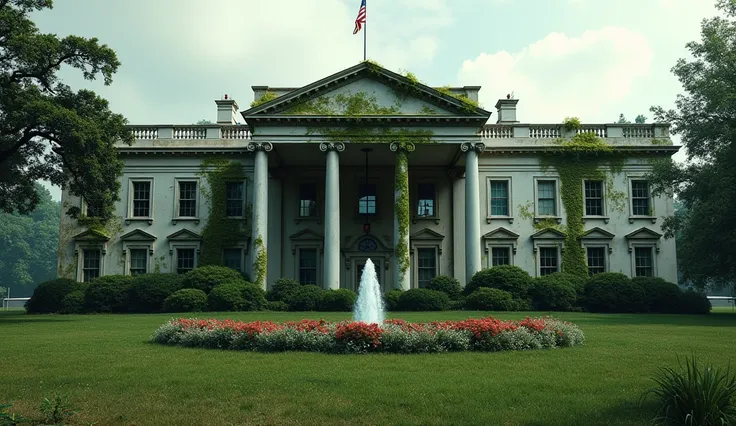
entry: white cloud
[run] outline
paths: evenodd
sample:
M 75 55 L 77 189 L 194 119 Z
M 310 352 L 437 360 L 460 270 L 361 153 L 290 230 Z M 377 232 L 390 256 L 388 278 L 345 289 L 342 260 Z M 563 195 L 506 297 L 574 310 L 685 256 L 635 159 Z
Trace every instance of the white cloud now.
M 606 117 L 609 122 L 612 118 L 607 108 L 618 103 L 630 93 L 635 82 L 648 74 L 652 61 L 652 51 L 645 37 L 639 33 L 625 28 L 608 26 L 597 30 L 587 31 L 575 38 L 562 33 L 552 33 L 517 52 L 500 51 L 492 54 L 484 53 L 464 62 L 458 74 L 460 84 L 482 84 L 481 102 L 490 109 L 498 99 L 513 91 L 520 100 L 518 118 L 523 122 L 559 122 L 566 116 L 579 116 L 581 120 L 591 122 Z

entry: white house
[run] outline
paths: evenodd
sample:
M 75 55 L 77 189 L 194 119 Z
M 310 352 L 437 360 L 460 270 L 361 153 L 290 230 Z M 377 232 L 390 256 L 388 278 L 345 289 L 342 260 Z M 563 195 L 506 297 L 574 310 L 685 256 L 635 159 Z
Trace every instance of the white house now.
M 565 269 L 564 259 L 587 263 L 590 273 L 613 270 L 630 276 L 653 275 L 677 283 L 675 241 L 662 237 L 662 218 L 673 214 L 672 198 L 652 196 L 646 176 L 653 159 L 667 158 L 679 150 L 670 142 L 667 124 L 524 124 L 517 120 L 517 99 L 499 99 L 495 124 L 487 124 L 492 113 L 476 106 L 480 87 L 432 88 L 366 61 L 301 88 L 253 87 L 256 106 L 241 112 L 233 99 L 217 99 L 217 124 L 205 125 L 155 125 L 131 126 L 136 143 L 119 147 L 125 165 L 117 211 L 120 219 L 103 226 L 86 227 L 87 221 L 62 217 L 59 274 L 85 281 L 100 275 L 154 272 L 185 272 L 206 261 L 240 269 L 265 286 L 284 276 L 330 288 L 357 289 L 361 268 L 368 257 L 376 264 L 383 289 L 420 287 L 439 273 L 454 276 L 464 285 L 477 270 L 508 262 L 537 276 Z M 592 133 L 605 149 L 581 163 L 566 143 L 576 135 Z M 231 175 L 219 175 L 217 220 L 213 212 L 211 158 L 230 166 Z M 82 206 L 83 212 L 93 216 L 83 201 L 64 192 L 61 201 Z M 238 114 L 246 124 L 236 124 Z M 586 172 L 578 176 L 568 170 Z

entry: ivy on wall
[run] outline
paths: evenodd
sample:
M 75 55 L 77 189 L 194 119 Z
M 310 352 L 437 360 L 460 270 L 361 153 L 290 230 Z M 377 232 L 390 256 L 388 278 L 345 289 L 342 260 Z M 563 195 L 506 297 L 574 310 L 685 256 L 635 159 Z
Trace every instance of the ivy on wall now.
M 250 107 L 253 108 L 270 101 L 276 99 L 277 97 L 276 93 L 271 91 L 266 91 L 262 96 L 252 102 L 251 101 Z
M 262 235 L 259 234 L 256 238 L 254 242 L 254 252 L 256 253 L 256 257 L 253 266 L 253 273 L 254 283 L 264 287 L 265 283 L 267 268 L 267 253 L 263 241 Z
M 396 163 L 394 188 L 396 192 L 395 208 L 395 212 L 398 224 L 399 237 L 395 249 L 395 255 L 397 259 L 397 263 L 402 276 L 406 274 L 410 265 L 410 261 L 408 248 L 410 211 L 409 189 L 408 184 L 408 151 L 414 147 L 406 144 L 399 144 L 399 148 L 396 152 Z
M 201 164 L 199 175 L 207 181 L 207 185 L 202 187 L 202 194 L 208 199 L 210 211 L 201 234 L 203 240 L 199 261 L 200 265 L 222 265 L 223 261 L 222 257 L 223 249 L 234 246 L 239 242 L 246 240 L 250 236 L 251 231 L 248 225 L 251 214 L 250 202 L 246 204 L 243 218 L 227 218 L 226 203 L 226 186 L 228 182 L 241 182 L 247 186 L 247 178 L 243 170 L 243 164 L 218 158 L 204 160 Z

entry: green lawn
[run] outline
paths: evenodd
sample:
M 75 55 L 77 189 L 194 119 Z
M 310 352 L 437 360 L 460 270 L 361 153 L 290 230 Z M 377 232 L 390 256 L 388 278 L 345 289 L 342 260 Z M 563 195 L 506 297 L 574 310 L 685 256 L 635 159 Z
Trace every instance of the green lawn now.
M 640 409 L 636 403 L 659 366 L 675 365 L 678 357 L 695 353 L 705 361 L 725 365 L 733 357 L 736 338 L 736 312 L 723 307 L 710 316 L 563 314 L 557 316 L 580 325 L 586 336 L 586 345 L 573 348 L 520 352 L 413 355 L 332 355 L 313 353 L 265 354 L 158 346 L 146 342 L 151 333 L 172 315 L 28 316 L 19 311 L 0 312 L 0 404 L 11 401 L 15 412 L 37 416 L 40 402 L 55 393 L 65 393 L 80 411 L 77 423 L 153 425 L 278 424 L 468 424 L 501 425 L 646 424 L 652 405 Z M 203 317 L 283 321 L 307 317 L 341 321 L 350 314 L 314 313 L 258 313 L 199 314 Z M 414 321 L 458 319 L 488 315 L 480 312 L 444 312 L 440 313 L 397 313 L 391 316 Z M 499 318 L 518 319 L 527 315 L 522 313 L 498 313 Z

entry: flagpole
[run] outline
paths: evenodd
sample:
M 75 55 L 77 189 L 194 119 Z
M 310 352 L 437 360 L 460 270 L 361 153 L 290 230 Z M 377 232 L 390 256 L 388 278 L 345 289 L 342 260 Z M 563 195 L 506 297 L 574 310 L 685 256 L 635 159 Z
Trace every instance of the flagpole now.
M 367 30 L 367 1 L 366 4 L 366 22 L 363 26 L 364 38 L 364 61 L 368 60 L 367 59 L 367 34 L 366 36 Z

